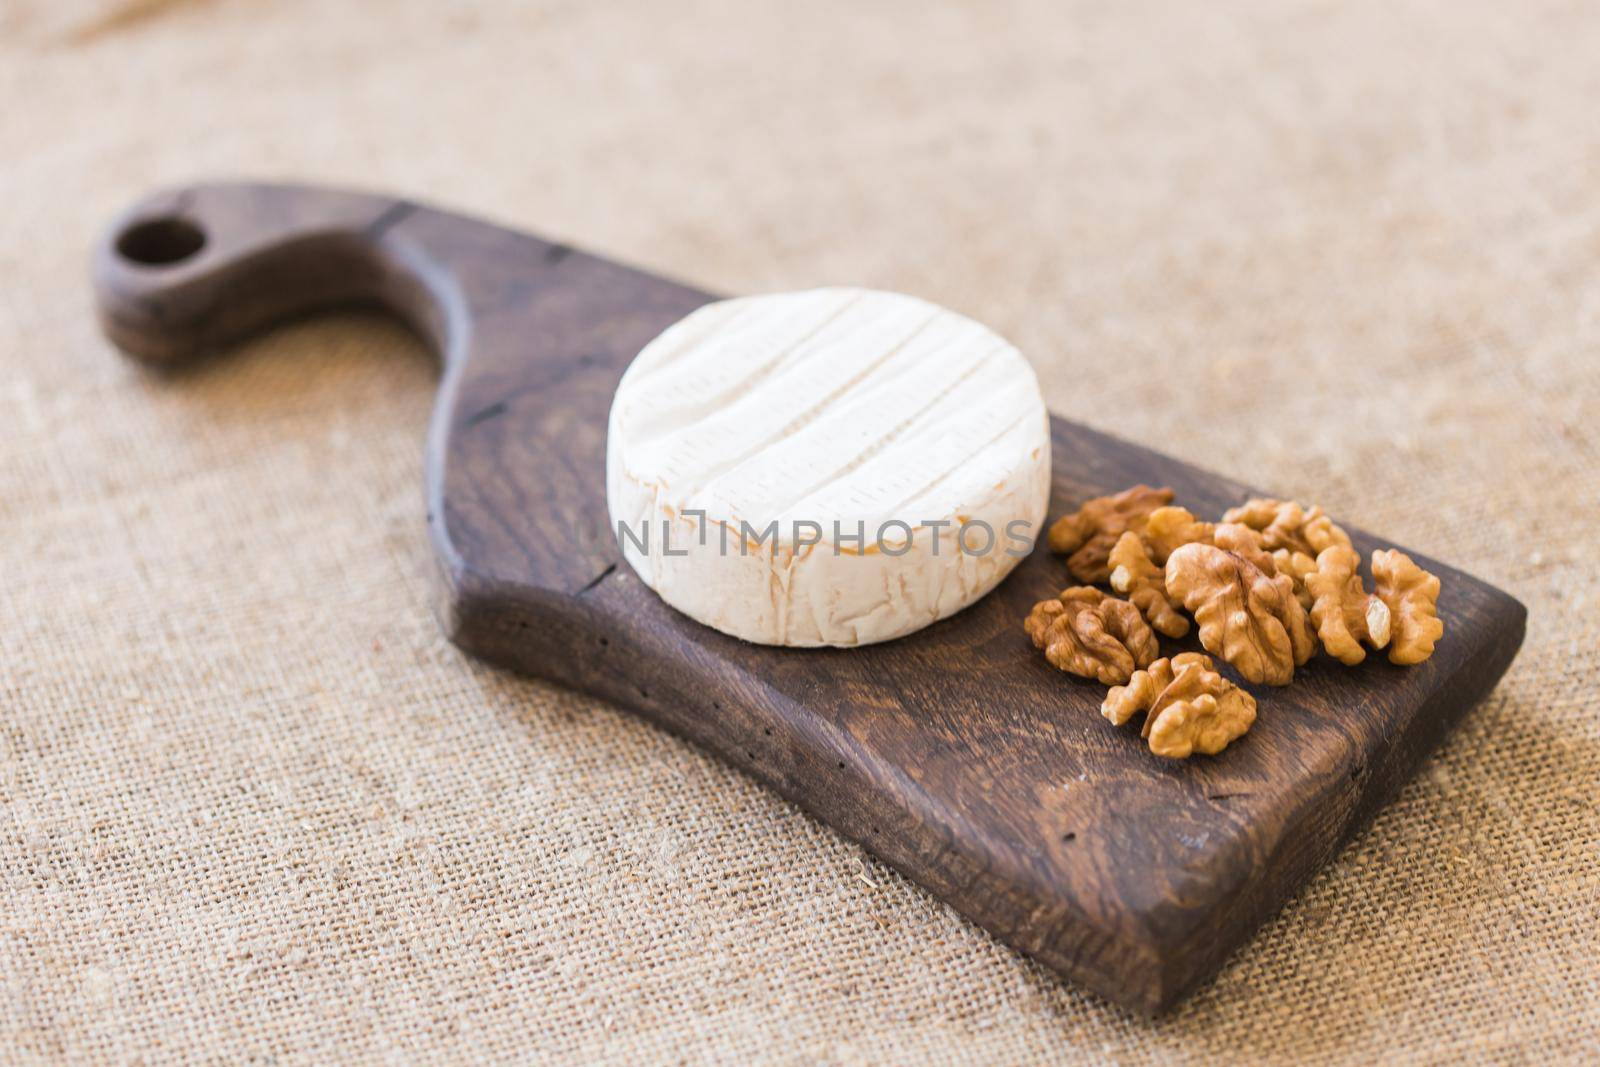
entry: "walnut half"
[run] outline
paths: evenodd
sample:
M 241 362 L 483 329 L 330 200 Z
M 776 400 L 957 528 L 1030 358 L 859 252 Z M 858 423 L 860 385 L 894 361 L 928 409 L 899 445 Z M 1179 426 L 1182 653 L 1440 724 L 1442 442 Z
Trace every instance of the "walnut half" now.
M 1123 533 L 1112 550 L 1108 562 L 1112 569 L 1109 584 L 1138 608 L 1154 630 L 1169 637 L 1182 638 L 1190 629 L 1189 621 L 1177 609 L 1166 592 L 1164 570 L 1153 562 L 1145 544 L 1137 533 L 1130 530 Z
M 1299 552 L 1314 558 L 1323 550 L 1335 544 L 1351 545 L 1350 537 L 1317 506 L 1307 509 L 1295 501 L 1280 501 L 1268 498 L 1253 498 L 1243 505 L 1226 511 L 1224 522 L 1242 524 L 1261 532 L 1264 546 L 1269 552 L 1287 548 L 1290 552 Z
M 1332 544 L 1316 557 L 1316 570 L 1305 577 L 1305 587 L 1312 597 L 1311 618 L 1326 651 L 1346 665 L 1357 665 L 1365 659 L 1364 643 L 1376 649 L 1384 647 L 1390 640 L 1391 611 L 1383 600 L 1366 592 L 1358 573 L 1359 557 L 1353 548 Z
M 1043 650 L 1049 663 L 1066 672 L 1112 684 L 1126 683 L 1136 668 L 1146 667 L 1160 655 L 1157 639 L 1135 606 L 1090 587 L 1074 587 L 1065 590 L 1056 598 L 1037 602 L 1025 621 L 1025 630 L 1036 646 Z
M 1217 673 L 1210 657 L 1192 652 L 1158 660 L 1134 674 L 1127 685 L 1110 688 L 1101 709 L 1104 717 L 1120 726 L 1140 711 L 1148 711 L 1142 732 L 1154 754 L 1179 760 L 1197 752 L 1214 755 L 1249 730 L 1257 715 L 1255 698 Z
M 1437 641 L 1443 634 L 1444 624 L 1437 616 L 1436 604 L 1440 591 L 1440 581 L 1397 549 L 1373 552 L 1371 559 L 1377 595 L 1388 608 L 1392 618 L 1393 634 L 1389 652 L 1390 662 L 1400 665 L 1411 665 L 1422 662 L 1432 655 Z
M 1295 667 L 1307 661 L 1316 649 L 1315 637 L 1288 576 L 1270 574 L 1236 552 L 1198 543 L 1179 547 L 1168 560 L 1165 573 L 1167 591 L 1194 615 L 1203 647 L 1233 666 L 1249 682 L 1283 686 L 1291 682 Z
M 1156 564 L 1163 566 L 1175 549 L 1189 543 L 1212 543 L 1216 528 L 1212 523 L 1200 521 L 1186 508 L 1170 505 L 1155 509 L 1148 517 L 1141 535 L 1151 557 Z
M 1122 534 L 1128 530 L 1141 531 L 1151 512 L 1173 500 L 1173 491 L 1169 488 L 1154 489 L 1143 484 L 1114 495 L 1089 500 L 1077 512 L 1060 517 L 1049 527 L 1047 539 L 1050 549 L 1057 554 L 1069 554 L 1068 569 L 1078 581 L 1088 583 L 1106 583 L 1110 577 L 1109 553 Z
M 1306 579 L 1317 571 L 1317 563 L 1316 559 L 1304 553 L 1287 549 L 1279 549 L 1271 553 L 1277 572 L 1288 575 L 1293 582 L 1296 595 L 1303 607 L 1309 612 L 1313 605 L 1314 598 L 1306 586 Z
M 1278 572 L 1274 554 L 1267 551 L 1263 545 L 1263 534 L 1243 524 L 1224 522 L 1216 525 L 1211 543 L 1216 547 L 1239 556 L 1270 578 L 1276 576 Z

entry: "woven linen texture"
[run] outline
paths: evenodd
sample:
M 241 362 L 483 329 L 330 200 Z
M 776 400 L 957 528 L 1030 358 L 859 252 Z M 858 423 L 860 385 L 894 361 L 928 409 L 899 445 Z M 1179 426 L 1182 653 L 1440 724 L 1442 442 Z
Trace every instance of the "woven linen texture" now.
M 495 4 L 12 0 L 0 10 L 0 782 L 0 1061 L 533 1059 L 830 1063 L 1109 1060 L 1129 1063 L 1579 1061 L 1600 1057 L 1600 810 L 1600 566 L 1600 19 L 1581 4 L 1281 3 Z M 808 818 L 688 745 L 602 703 L 478 666 L 443 641 L 431 615 L 420 467 L 435 368 L 409 335 L 377 317 L 342 313 L 278 330 L 198 369 L 160 380 L 119 359 L 93 325 L 86 252 L 109 215 L 150 187 L 215 176 L 277 177 L 389 189 L 492 217 L 727 293 L 854 283 L 914 292 L 989 322 L 1031 356 L 1052 410 L 1327 509 L 1506 587 L 1531 608 L 1527 645 L 1509 675 L 1392 805 L 1187 1003 L 1151 1024 L 1055 980 Z

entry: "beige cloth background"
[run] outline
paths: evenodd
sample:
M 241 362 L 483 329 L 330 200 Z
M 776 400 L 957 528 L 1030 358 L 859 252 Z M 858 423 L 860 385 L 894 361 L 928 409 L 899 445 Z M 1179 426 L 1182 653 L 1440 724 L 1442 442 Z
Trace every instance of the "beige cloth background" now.
M 274 4 L 9 0 L 0 27 L 0 1060 L 412 1060 L 479 1055 L 642 1061 L 986 1062 L 1077 1058 L 1145 1062 L 1581 1060 L 1600 1056 L 1599 570 L 1592 560 L 1600 509 L 1600 23 L 1591 7 L 1571 3 L 917 4 Z M 1528 643 L 1509 677 L 1385 813 L 1187 1004 L 1150 1024 L 1062 985 L 804 816 L 683 743 L 597 702 L 480 667 L 443 642 L 430 616 L 419 457 L 435 371 L 409 336 L 379 319 L 345 314 L 284 329 L 176 382 L 156 381 L 119 359 L 95 332 L 85 252 L 106 217 L 148 186 L 216 175 L 298 178 L 392 189 L 483 213 L 729 293 L 852 282 L 916 292 L 991 322 L 1032 356 L 1053 409 L 1327 507 L 1504 585 L 1531 607 Z

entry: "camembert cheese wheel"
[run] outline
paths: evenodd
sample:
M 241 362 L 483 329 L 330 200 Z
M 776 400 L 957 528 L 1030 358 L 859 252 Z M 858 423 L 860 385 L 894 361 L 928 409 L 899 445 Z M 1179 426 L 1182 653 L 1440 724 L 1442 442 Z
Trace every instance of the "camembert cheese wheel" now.
M 1045 518 L 1051 476 L 1048 417 L 1033 370 L 1014 346 L 970 318 L 910 296 L 850 287 L 732 299 L 703 306 L 662 333 L 639 353 L 617 387 L 608 426 L 607 487 L 611 518 L 626 561 L 667 603 L 702 623 L 749 642 L 787 646 L 858 645 L 898 638 L 962 609 L 989 592 L 1031 549 Z

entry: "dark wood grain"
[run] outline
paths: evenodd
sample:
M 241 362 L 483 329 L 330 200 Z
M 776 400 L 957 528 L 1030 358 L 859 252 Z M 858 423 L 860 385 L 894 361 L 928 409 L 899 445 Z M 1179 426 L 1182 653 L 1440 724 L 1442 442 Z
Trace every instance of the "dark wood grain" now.
M 1218 758 L 1173 763 L 1150 756 L 1131 727 L 1115 730 L 1096 713 L 1104 688 L 1058 674 L 1033 650 L 1018 624 L 1030 605 L 1067 583 L 1062 563 L 1041 550 L 980 604 L 904 640 L 857 650 L 777 650 L 732 640 L 676 614 L 639 583 L 604 532 L 605 415 L 621 372 L 646 341 L 710 295 L 533 237 L 395 199 L 288 186 L 206 185 L 150 197 L 114 224 L 95 256 L 95 280 L 104 329 L 121 348 L 153 365 L 179 365 L 283 317 L 335 303 L 372 302 L 391 308 L 441 353 L 444 375 L 430 433 L 426 477 L 429 527 L 439 563 L 439 613 L 451 639 L 477 656 L 616 701 L 705 746 L 868 848 L 994 934 L 1116 1002 L 1149 1013 L 1166 1007 L 1206 977 L 1408 778 L 1421 758 L 1506 669 L 1522 640 L 1525 609 L 1507 595 L 1437 562 L 1447 633 L 1431 661 L 1405 670 L 1378 659 L 1353 670 L 1318 659 L 1285 690 L 1260 689 L 1257 727 Z M 1169 485 L 1196 512 L 1214 514 L 1251 494 L 1244 486 L 1140 447 L 1055 419 L 1052 515 L 1134 482 Z M 1379 543 L 1356 531 L 1363 554 Z

